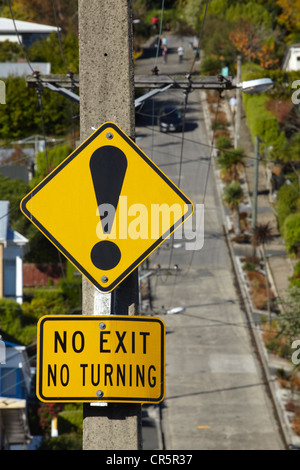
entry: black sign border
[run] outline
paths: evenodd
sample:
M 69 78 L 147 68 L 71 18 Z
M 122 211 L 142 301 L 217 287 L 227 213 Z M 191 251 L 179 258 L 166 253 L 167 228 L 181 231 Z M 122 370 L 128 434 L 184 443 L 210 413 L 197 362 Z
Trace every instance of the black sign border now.
M 193 204 L 172 181 L 168 179 L 164 173 L 146 156 L 126 134 L 112 122 L 108 122 L 104 124 L 85 141 L 55 169 L 21 201 L 20 209 L 23 213 L 64 255 L 94 286 L 102 292 L 110 292 L 151 254 L 164 240 L 168 235 L 174 232 L 176 228 L 180 226 L 193 212 Z M 138 154 L 181 198 L 188 206 L 188 211 L 168 230 L 167 234 L 164 234 L 157 240 L 117 278 L 111 283 L 106 286 L 100 285 L 97 281 L 64 247 L 30 212 L 26 206 L 33 196 L 34 196 L 69 163 L 78 155 L 101 133 L 108 127 L 114 129 Z
M 64 316 L 55 315 L 51 316 L 46 316 L 41 318 L 38 325 L 38 350 L 37 364 L 39 368 L 39 379 L 36 384 L 37 395 L 42 401 L 62 403 L 66 402 L 105 402 L 128 403 L 159 403 L 164 399 L 165 389 L 165 326 L 163 322 L 160 318 L 156 317 L 129 316 L 107 315 L 103 316 L 97 315 L 90 316 L 86 315 L 78 315 L 74 316 L 66 315 Z M 56 320 L 69 321 L 77 320 L 102 322 L 109 321 L 118 321 L 123 320 L 127 321 L 154 322 L 159 323 L 161 327 L 161 371 L 160 382 L 161 386 L 160 391 L 160 395 L 157 399 L 151 398 L 148 399 L 144 397 L 142 398 L 138 397 L 136 398 L 103 397 L 103 399 L 99 400 L 95 397 L 66 397 L 62 398 L 52 397 L 45 397 L 42 391 L 43 363 L 43 327 L 45 322 L 50 321 L 58 321 Z

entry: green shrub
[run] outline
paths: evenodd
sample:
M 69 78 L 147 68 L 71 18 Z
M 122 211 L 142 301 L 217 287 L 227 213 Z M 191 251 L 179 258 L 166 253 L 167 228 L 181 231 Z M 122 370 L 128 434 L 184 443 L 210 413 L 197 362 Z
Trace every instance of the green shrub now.
M 22 309 L 20 305 L 15 301 L 3 298 L 4 299 L 0 299 L 0 327 L 1 331 L 14 338 L 17 340 L 20 334 L 22 327 L 21 321 L 22 317 Z
M 279 189 L 277 196 L 277 212 L 279 229 L 283 234 L 283 228 L 286 217 L 291 214 L 296 212 L 298 207 L 299 195 L 293 186 L 286 184 Z
M 63 434 L 57 437 L 53 438 L 44 438 L 37 450 L 75 450 L 82 450 L 82 437 L 77 433 L 70 434 Z
M 35 291 L 34 296 L 30 302 L 24 302 L 22 307 L 24 314 L 24 318 L 27 319 L 27 323 L 33 322 L 37 322 L 38 319 L 45 315 L 50 315 L 61 314 L 63 315 L 68 313 L 68 311 L 64 297 L 62 292 L 58 289 L 49 290 L 45 289 L 39 289 Z
M 243 97 L 247 122 L 253 141 L 257 135 L 267 145 L 278 146 L 278 141 L 280 141 L 284 138 L 283 133 L 280 132 L 280 126 L 278 121 L 274 115 L 266 109 L 265 105 L 269 98 L 267 94 L 263 93 L 259 95 L 250 95 L 244 94 Z
M 256 263 L 248 261 L 246 261 L 243 265 L 243 269 L 246 271 L 256 271 L 257 265 Z
M 47 157 L 45 152 L 39 152 L 36 157 L 36 177 L 32 180 L 31 185 L 33 187 L 44 177 L 51 171 L 55 168 L 65 159 L 71 154 L 72 148 L 68 145 L 64 144 L 52 148 L 47 150 Z
M 216 141 L 216 145 L 218 149 L 223 150 L 232 148 L 232 142 L 230 138 L 226 136 L 219 136 Z
M 223 63 L 218 57 L 212 57 L 208 56 L 203 59 L 203 60 L 201 64 L 200 71 L 201 74 L 206 75 L 216 75 L 220 74 L 222 69 Z
M 82 410 L 62 410 L 58 415 L 58 430 L 60 434 L 62 434 L 74 432 L 81 432 L 82 430 L 83 422 L 82 424 L 83 419 Z
M 285 241 L 286 247 L 287 252 L 292 256 L 298 255 L 298 251 L 300 246 L 300 213 L 296 213 L 294 214 L 290 214 L 285 220 L 283 228 L 283 236 Z
M 289 288 L 291 288 L 295 287 L 300 288 L 300 261 L 298 261 L 295 266 L 294 269 L 293 276 L 289 278 L 290 283 L 289 284 Z

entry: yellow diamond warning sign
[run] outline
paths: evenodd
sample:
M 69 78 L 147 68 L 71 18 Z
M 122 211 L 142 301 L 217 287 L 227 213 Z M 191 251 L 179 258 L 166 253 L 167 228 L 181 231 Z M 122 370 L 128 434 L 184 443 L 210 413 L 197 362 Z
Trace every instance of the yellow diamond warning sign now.
M 117 125 L 110 123 L 105 123 L 84 142 L 21 201 L 21 210 L 54 245 L 101 291 L 110 292 L 176 229 L 193 213 L 193 204 Z
M 41 401 L 50 402 L 92 402 L 96 401 L 115 402 L 158 403 L 164 398 L 165 328 L 163 323 L 159 318 L 153 317 L 121 316 L 110 315 L 104 316 L 59 316 L 53 315 L 41 318 L 38 324 L 37 377 L 37 395 Z

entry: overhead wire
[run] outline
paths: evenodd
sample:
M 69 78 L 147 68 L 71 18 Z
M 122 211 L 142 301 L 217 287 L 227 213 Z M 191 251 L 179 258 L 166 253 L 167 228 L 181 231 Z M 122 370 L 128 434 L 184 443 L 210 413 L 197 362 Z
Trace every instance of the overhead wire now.
M 154 69 L 156 69 L 158 60 L 159 51 L 161 38 L 162 32 L 163 19 L 164 11 L 164 0 L 162 0 L 161 11 L 161 16 L 160 23 L 159 32 L 157 40 L 156 49 L 156 54 L 155 58 Z
M 182 115 L 183 117 L 183 121 L 181 139 L 181 146 L 179 166 L 177 185 L 179 189 L 181 184 L 182 170 L 183 155 L 185 136 L 185 129 L 188 100 L 189 95 L 192 90 L 192 86 L 191 77 L 193 71 L 196 55 L 195 55 L 190 69 L 190 73 L 186 75 L 189 84 L 187 89 L 185 90 L 185 94 L 184 107 Z M 200 42 L 202 38 L 203 33 L 206 20 L 206 17 L 209 0 L 207 0 L 205 6 L 204 15 L 200 30 L 199 36 L 198 47 L 200 46 Z M 173 256 L 174 235 L 172 234 L 170 238 L 170 250 L 168 267 L 168 271 L 170 270 Z M 177 280 L 177 274 L 173 284 L 173 291 Z M 206 191 L 207 181 L 205 185 L 205 193 Z M 208 181 L 208 173 L 207 175 L 207 179 Z
M 180 188 L 181 182 L 183 153 L 185 137 L 185 130 L 186 118 L 188 102 L 189 95 L 192 90 L 192 85 L 191 78 L 196 58 L 196 54 L 194 54 L 194 58 L 190 69 L 190 73 L 186 75 L 188 80 L 188 86 L 185 92 L 184 108 L 183 117 L 183 121 L 181 141 L 181 149 L 179 166 L 179 170 L 177 186 Z M 199 49 L 204 30 L 206 19 L 207 10 L 209 2 L 209 0 L 206 0 L 206 4 L 205 7 L 203 20 L 201 25 L 200 30 L 198 41 L 198 47 Z M 173 255 L 174 241 L 174 236 L 172 233 L 171 238 L 171 243 L 169 261 L 169 270 L 172 262 Z M 205 192 L 206 194 L 206 189 L 209 173 L 209 169 L 207 175 L 205 186 Z M 175 278 L 173 288 L 174 290 L 177 279 L 177 275 Z M 203 198 L 205 200 L 205 193 Z
M 55 0 L 52 0 L 53 11 L 54 13 L 54 17 L 57 33 L 58 40 L 61 54 L 65 68 L 67 73 L 69 73 L 69 69 L 67 64 L 63 48 L 61 34 L 61 29 L 58 23 L 57 10 Z
M 203 194 L 202 203 L 204 206 L 205 202 L 206 196 L 209 178 L 209 175 L 212 163 L 213 153 L 213 144 L 215 136 L 215 126 L 213 126 L 212 125 L 213 129 L 211 140 L 211 144 L 210 146 L 211 150 L 210 155 L 207 172 L 206 177 Z M 187 267 L 186 273 L 188 273 L 192 265 L 196 250 L 194 250 L 196 249 L 192 250 L 191 257 L 189 263 Z M 220 93 L 219 93 L 214 121 L 215 123 L 217 120 L 220 103 Z M 203 223 L 200 219 L 199 224 Z M 197 232 L 197 226 L 196 228 L 196 234 Z
M 231 154 L 235 154 L 235 149 L 231 148 L 223 148 L 216 145 L 211 144 L 213 143 L 208 144 L 205 142 L 192 139 L 185 137 L 185 142 L 188 142 L 201 145 L 202 146 L 210 148 L 208 149 L 214 151 L 226 151 L 226 153 Z M 261 154 L 259 158 L 260 162 L 269 163 L 280 163 L 280 159 L 264 158 Z M 255 161 L 257 157 L 248 156 L 247 154 L 247 160 L 251 160 Z M 173 138 L 182 140 L 181 136 L 175 134 L 174 133 Z M 210 156 L 206 155 L 202 155 L 202 158 L 210 158 Z M 159 130 L 154 129 L 156 130 L 153 131 L 159 133 Z M 149 127 L 145 126 L 146 128 L 150 129 Z
M 11 6 L 11 1 L 7 0 L 8 8 L 9 6 L 10 13 L 14 26 L 15 31 L 17 36 L 19 45 L 22 51 L 24 57 L 33 74 L 37 80 L 37 86 L 36 88 L 41 117 L 42 134 L 44 139 L 46 170 L 47 168 L 47 174 L 49 174 L 49 166 L 47 146 L 47 142 L 45 124 L 45 120 L 43 104 L 42 98 L 43 88 L 39 75 L 33 68 L 28 56 L 27 52 L 22 43 Z M 66 67 L 67 73 L 69 73 L 69 70 L 66 61 L 63 49 L 62 44 L 60 33 L 60 29 L 58 25 L 56 5 L 54 0 L 52 0 L 54 15 L 58 37 L 60 49 L 65 67 Z M 66 275 L 62 266 L 62 262 L 61 253 L 57 249 L 63 276 L 65 279 Z M 73 114 L 73 105 L 72 108 L 72 118 L 74 117 Z
M 12 9 L 11 2 L 10 0 L 7 0 L 7 2 L 10 13 L 13 23 L 15 31 L 18 41 L 19 45 L 26 62 L 34 75 L 35 72 L 31 64 L 25 48 L 24 47 L 20 38 L 20 36 L 17 28 L 16 23 Z
M 161 9 L 161 16 L 159 30 L 158 36 L 156 39 L 156 51 L 154 65 L 153 71 L 158 71 L 157 67 L 159 52 L 161 39 L 162 31 L 163 20 L 164 10 L 164 0 L 162 0 Z M 153 161 L 154 133 L 155 113 L 155 109 L 154 100 L 152 100 L 152 150 L 151 157 Z
M 55 0 L 52 0 L 52 3 L 56 28 L 60 51 L 66 72 L 68 76 L 72 79 L 73 74 L 70 70 L 67 63 L 65 54 L 62 41 L 61 28 L 59 25 L 58 21 L 58 17 L 56 4 Z M 77 116 L 74 111 L 74 105 L 73 101 L 70 102 L 71 108 L 72 130 L 73 138 L 75 141 L 75 127 L 74 120 Z M 74 87 L 73 90 L 74 92 Z
M 47 171 L 49 174 L 48 156 L 47 151 L 47 144 L 45 130 L 45 125 L 44 114 L 43 110 L 42 97 L 43 87 L 39 79 L 39 73 L 34 70 L 30 61 L 28 55 L 24 46 L 20 38 L 19 32 L 16 23 L 12 9 L 11 2 L 10 0 L 6 0 L 8 5 L 16 34 L 18 40 L 19 46 L 26 61 L 33 74 L 38 80 L 36 91 L 37 91 L 39 107 L 40 107 L 41 118 L 42 132 L 44 138 L 45 152 L 45 156 Z
M 198 44 L 197 49 L 194 54 L 194 58 L 191 66 L 190 73 L 192 73 L 194 68 L 195 62 L 197 57 L 197 53 L 198 53 L 200 58 L 200 46 L 204 30 L 204 28 L 206 20 L 207 13 L 209 2 L 211 0 L 206 0 L 206 2 L 205 9 L 199 34 L 198 39 Z

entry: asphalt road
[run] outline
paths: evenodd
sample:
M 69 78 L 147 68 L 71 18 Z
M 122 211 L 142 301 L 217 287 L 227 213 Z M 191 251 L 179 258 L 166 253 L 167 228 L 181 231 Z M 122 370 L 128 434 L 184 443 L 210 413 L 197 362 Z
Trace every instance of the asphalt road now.
M 191 241 L 184 238 L 166 241 L 150 258 L 150 268 L 156 269 L 159 264 L 161 269 L 151 278 L 153 301 L 153 310 L 164 320 L 166 327 L 166 395 L 161 407 L 163 447 L 168 450 L 216 450 L 283 449 L 284 447 L 264 378 L 251 338 L 248 322 L 237 291 L 229 253 L 223 233 L 221 205 L 217 193 L 211 158 L 210 143 L 207 138 L 199 91 L 194 91 L 189 94 L 183 145 L 181 133 L 163 134 L 159 132 L 155 116 L 160 106 L 166 103 L 175 104 L 182 108 L 185 96 L 182 90 L 174 89 L 158 95 L 146 103 L 137 117 L 136 142 L 144 151 L 195 204 L 204 204 L 204 244 L 202 249 L 190 250 Z M 186 56 L 183 64 L 179 64 L 175 48 L 180 40 L 168 36 L 168 43 L 174 47 L 174 53 L 169 55 L 167 64 L 162 64 L 162 57 L 158 58 L 158 67 L 164 72 L 176 73 L 188 71 L 190 63 L 188 57 L 190 38 L 183 40 Z M 148 74 L 154 61 L 151 51 L 136 63 L 136 74 Z M 197 237 L 200 242 L 200 220 L 193 216 L 193 229 L 198 228 Z M 184 234 L 190 238 L 193 232 L 189 231 Z M 179 313 L 166 313 L 176 308 Z M 146 448 L 152 448 L 147 441 Z

